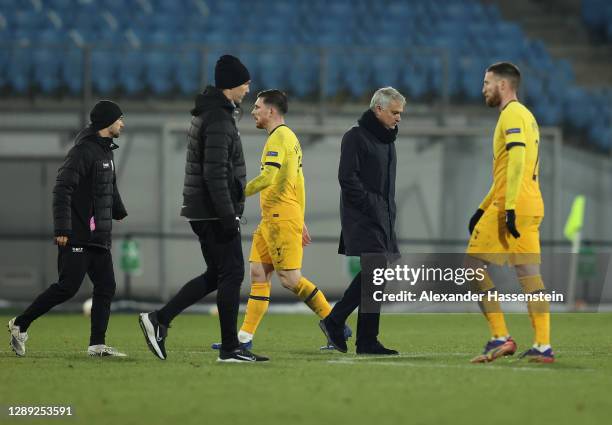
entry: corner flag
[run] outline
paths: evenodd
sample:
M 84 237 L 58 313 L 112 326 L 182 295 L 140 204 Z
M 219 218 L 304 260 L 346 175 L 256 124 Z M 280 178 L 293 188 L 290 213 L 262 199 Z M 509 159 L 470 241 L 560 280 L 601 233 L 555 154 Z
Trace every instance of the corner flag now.
M 583 225 L 585 205 L 586 200 L 584 195 L 579 195 L 575 197 L 572 205 L 571 210 L 564 228 L 564 234 L 567 239 L 573 241 L 577 233 L 581 231 Z

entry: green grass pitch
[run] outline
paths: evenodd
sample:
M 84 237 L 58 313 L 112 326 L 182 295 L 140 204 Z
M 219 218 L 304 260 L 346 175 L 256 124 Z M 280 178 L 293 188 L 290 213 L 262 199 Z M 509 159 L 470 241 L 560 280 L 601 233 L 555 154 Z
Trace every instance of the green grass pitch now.
M 551 365 L 537 365 L 504 359 L 485 365 L 472 365 L 467 361 L 481 349 L 488 335 L 484 319 L 476 314 L 440 314 L 384 315 L 381 324 L 381 340 L 388 346 L 400 350 L 402 356 L 394 358 L 367 357 L 318 351 L 324 341 L 315 317 L 310 315 L 267 315 L 258 332 L 253 352 L 271 356 L 271 362 L 256 364 L 218 364 L 209 343 L 218 340 L 218 322 L 215 316 L 181 315 L 174 321 L 167 340 L 168 361 L 157 360 L 148 350 L 139 328 L 136 314 L 111 316 L 107 343 L 129 354 L 128 358 L 90 358 L 85 354 L 90 323 L 83 316 L 49 314 L 31 325 L 26 358 L 16 358 L 8 347 L 8 332 L 0 352 L 0 424 L 48 423 L 89 424 L 373 424 L 599 424 L 608 423 L 612 412 L 612 314 L 595 314 L 555 314 L 552 318 L 553 345 L 558 361 Z M 16 405 L 44 406 L 73 406 L 73 418 L 35 419 L 8 417 L 8 407 Z M 514 314 L 507 317 L 508 325 L 521 350 L 529 347 L 532 335 L 528 315 Z M 0 316 L 3 327 L 11 317 Z

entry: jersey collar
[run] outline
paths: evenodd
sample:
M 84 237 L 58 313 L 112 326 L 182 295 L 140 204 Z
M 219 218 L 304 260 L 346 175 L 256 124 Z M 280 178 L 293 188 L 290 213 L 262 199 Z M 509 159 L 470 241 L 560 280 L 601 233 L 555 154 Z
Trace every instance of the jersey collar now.
M 285 126 L 286 128 L 286 124 L 280 124 L 280 125 L 274 128 L 269 134 L 270 137 L 278 128 Z
M 510 104 L 514 102 L 518 102 L 518 100 L 514 99 L 512 100 L 511 100 L 503 107 L 501 111 L 504 111 Z

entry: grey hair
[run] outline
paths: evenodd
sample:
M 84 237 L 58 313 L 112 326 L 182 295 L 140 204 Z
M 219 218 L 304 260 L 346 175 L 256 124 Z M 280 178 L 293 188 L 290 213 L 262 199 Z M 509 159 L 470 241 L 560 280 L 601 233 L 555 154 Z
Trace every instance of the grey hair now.
M 405 97 L 397 90 L 395 88 L 388 86 L 390 87 L 379 88 L 374 94 L 371 100 L 370 105 L 370 109 L 374 110 L 377 105 L 384 109 L 386 109 L 391 101 L 398 101 L 402 107 L 405 105 L 406 101 Z

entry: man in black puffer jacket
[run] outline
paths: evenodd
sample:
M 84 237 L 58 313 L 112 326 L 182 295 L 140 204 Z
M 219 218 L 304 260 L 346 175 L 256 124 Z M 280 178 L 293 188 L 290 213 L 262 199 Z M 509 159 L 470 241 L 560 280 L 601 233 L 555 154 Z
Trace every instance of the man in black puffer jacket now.
M 235 57 L 226 54 L 217 61 L 215 69 L 215 87 L 208 86 L 202 94 L 197 96 L 188 133 L 188 143 L 181 215 L 186 217 L 199 240 L 208 271 L 185 284 L 177 294 L 161 310 L 140 314 L 140 324 L 148 346 L 152 353 L 162 360 L 166 360 L 165 339 L 170 323 L 178 314 L 210 293 L 217 290 L 217 304 L 221 329 L 222 347 L 217 361 L 232 362 L 247 362 L 268 360 L 241 348 L 237 336 L 237 319 L 241 284 L 244 276 L 244 266 L 239 221 L 244 209 L 246 178 L 246 167 L 239 133 L 237 129 L 234 116 L 240 103 L 249 90 L 250 76 L 246 67 Z
M 53 193 L 53 206 L 55 241 L 58 246 L 58 264 L 59 280 L 42 293 L 22 314 L 9 322 L 9 330 L 11 334 L 11 346 L 18 356 L 25 355 L 26 331 L 32 322 L 55 306 L 73 297 L 79 289 L 86 273 L 94 285 L 91 315 L 91 332 L 88 354 L 92 356 L 126 356 L 105 345 L 105 336 L 110 314 L 110 307 L 116 286 L 110 249 L 111 241 L 112 219 L 120 220 L 128 216 L 117 188 L 113 152 L 118 146 L 112 141 L 119 136 L 124 126 L 120 107 L 111 101 L 104 100 L 97 103 L 90 113 L 91 123 L 76 136 L 75 145 L 71 148 L 59 170 Z

